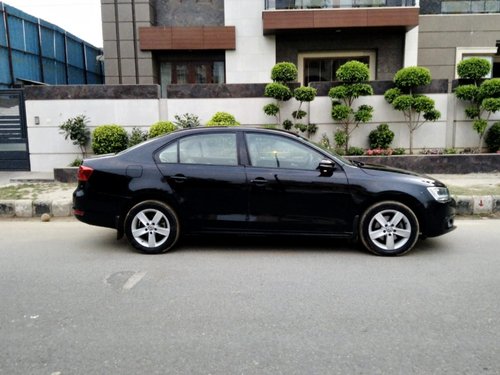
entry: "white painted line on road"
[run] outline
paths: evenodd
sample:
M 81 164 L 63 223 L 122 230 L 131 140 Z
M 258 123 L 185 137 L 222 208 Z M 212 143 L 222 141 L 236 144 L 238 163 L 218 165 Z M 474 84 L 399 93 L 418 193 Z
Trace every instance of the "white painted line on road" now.
M 131 276 L 126 282 L 123 287 L 124 290 L 129 290 L 133 288 L 137 283 L 139 283 L 146 274 L 146 272 L 137 272 Z

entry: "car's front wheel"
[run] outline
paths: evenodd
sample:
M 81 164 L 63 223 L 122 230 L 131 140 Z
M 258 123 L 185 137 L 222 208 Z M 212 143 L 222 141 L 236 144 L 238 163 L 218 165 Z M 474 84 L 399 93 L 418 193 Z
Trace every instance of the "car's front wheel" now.
M 370 251 L 378 255 L 401 255 L 411 250 L 417 241 L 419 233 L 419 223 L 415 214 L 410 208 L 403 204 L 395 201 L 385 201 L 373 205 L 366 210 L 360 221 L 360 235 L 363 245 Z
M 163 253 L 171 249 L 177 241 L 179 236 L 179 221 L 174 211 L 167 205 L 158 201 L 151 200 L 139 203 L 130 209 L 125 219 L 125 233 L 129 241 L 135 248 L 144 253 L 152 254 Z

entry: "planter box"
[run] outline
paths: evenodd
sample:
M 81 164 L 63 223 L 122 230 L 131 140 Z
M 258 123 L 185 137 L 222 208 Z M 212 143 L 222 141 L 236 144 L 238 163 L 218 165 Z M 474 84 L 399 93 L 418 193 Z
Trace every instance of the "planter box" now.
M 369 164 L 375 164 L 404 169 L 420 173 L 439 174 L 457 174 L 500 172 L 500 154 L 457 154 L 455 155 L 412 155 L 390 156 L 348 156 L 349 159 L 363 162 Z
M 77 181 L 77 177 L 78 167 L 66 167 L 64 168 L 54 168 L 54 180 L 59 182 L 68 183 L 76 183 Z

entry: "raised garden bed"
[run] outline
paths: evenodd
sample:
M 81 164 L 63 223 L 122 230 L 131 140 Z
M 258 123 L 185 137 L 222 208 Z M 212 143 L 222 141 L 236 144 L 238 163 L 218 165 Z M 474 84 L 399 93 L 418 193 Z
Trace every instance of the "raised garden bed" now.
M 457 174 L 500 172 L 500 154 L 464 154 L 442 155 L 411 155 L 389 156 L 348 156 L 349 159 L 363 162 L 369 164 L 376 164 L 409 170 L 421 173 L 438 174 Z

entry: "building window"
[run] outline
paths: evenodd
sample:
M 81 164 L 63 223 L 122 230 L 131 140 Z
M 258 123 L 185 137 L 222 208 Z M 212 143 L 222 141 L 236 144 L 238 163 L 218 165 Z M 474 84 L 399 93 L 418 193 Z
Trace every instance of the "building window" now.
M 483 58 L 487 60 L 491 63 L 492 69 L 488 75 L 485 78 L 499 77 L 499 67 L 500 59 L 497 53 L 498 47 L 457 47 L 456 52 L 456 66 L 459 62 L 468 58 L 475 57 Z M 455 68 L 455 78 L 458 79 L 459 77 Z
M 174 62 L 162 62 L 160 67 L 161 73 L 161 81 L 162 85 L 173 84 L 192 84 L 215 83 L 224 83 L 225 79 L 224 74 L 224 62 L 219 61 L 209 62 L 187 62 L 178 61 Z
M 299 81 L 306 86 L 311 82 L 328 81 L 336 81 L 336 72 L 340 66 L 349 61 L 356 60 L 368 65 L 370 72 L 370 78 L 371 80 L 375 79 L 375 52 L 371 51 L 348 51 L 344 52 L 318 53 L 307 53 L 299 54 L 298 59 Z

